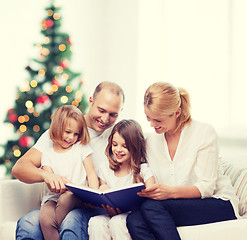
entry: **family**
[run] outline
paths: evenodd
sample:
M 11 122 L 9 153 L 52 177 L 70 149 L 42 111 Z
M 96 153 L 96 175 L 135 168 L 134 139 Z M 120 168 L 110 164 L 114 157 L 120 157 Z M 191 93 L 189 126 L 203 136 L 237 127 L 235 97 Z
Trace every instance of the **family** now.
M 187 91 L 165 82 L 157 82 L 148 87 L 144 95 L 144 112 L 150 125 L 154 129 L 154 133 L 148 135 L 145 139 L 140 125 L 134 119 L 117 121 L 118 116 L 123 107 L 125 98 L 122 88 L 113 82 L 102 82 L 95 89 L 93 94 L 89 99 L 89 111 L 84 115 L 75 107 L 71 105 L 64 105 L 58 108 L 53 116 L 50 128 L 44 133 L 30 150 L 18 160 L 12 170 L 13 176 L 26 183 L 45 182 L 47 187 L 46 193 L 43 197 L 40 209 L 34 210 L 19 219 L 16 230 L 16 239 L 49 240 L 61 239 L 66 240 L 105 239 L 124 240 L 134 239 L 141 240 L 174 240 L 181 239 L 177 230 L 177 226 L 186 226 L 210 223 L 238 218 L 238 199 L 232 186 L 227 177 L 221 174 L 218 164 L 218 150 L 217 135 L 213 127 L 206 123 L 196 121 L 191 117 L 189 95 Z M 83 203 L 67 190 L 65 184 L 70 182 L 87 185 L 92 188 L 103 190 L 117 186 L 126 186 L 132 183 L 143 182 L 146 188 L 137 194 L 145 199 L 139 209 L 128 213 L 124 213 L 107 205 L 102 208 L 97 208 L 87 203 Z

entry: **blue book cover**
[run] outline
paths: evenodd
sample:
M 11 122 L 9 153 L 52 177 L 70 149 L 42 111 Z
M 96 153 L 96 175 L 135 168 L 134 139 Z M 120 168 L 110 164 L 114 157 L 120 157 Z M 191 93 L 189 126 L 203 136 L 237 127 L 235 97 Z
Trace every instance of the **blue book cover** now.
M 102 192 L 98 190 L 90 188 L 86 186 L 80 186 L 73 184 L 69 183 L 65 185 L 67 186 L 66 187 L 85 203 L 90 203 L 95 206 L 100 207 L 102 207 L 102 204 L 112 206 L 110 207 L 118 208 L 120 209 L 122 213 L 130 211 L 135 209 L 139 207 L 142 202 L 143 202 L 144 198 L 137 195 L 138 191 L 139 192 L 146 187 L 143 183 L 136 183 L 126 187 L 122 188 L 112 188 Z

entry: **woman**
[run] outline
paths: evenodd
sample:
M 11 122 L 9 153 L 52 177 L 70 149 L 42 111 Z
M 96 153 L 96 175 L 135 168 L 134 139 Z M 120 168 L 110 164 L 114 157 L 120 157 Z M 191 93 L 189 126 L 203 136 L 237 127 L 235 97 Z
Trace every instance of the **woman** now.
M 192 120 L 190 112 L 190 102 L 188 93 L 182 89 L 178 89 L 168 83 L 158 82 L 150 86 L 146 91 L 144 98 L 144 111 L 149 122 L 156 132 L 147 138 L 147 154 L 149 165 L 156 179 L 157 183 L 146 189 L 141 192 L 140 196 L 150 198 L 142 204 L 140 211 L 134 212 L 129 215 L 127 221 L 127 225 L 132 239 L 141 239 L 150 240 L 154 239 L 167 240 L 174 240 L 181 239 L 176 227 L 210 223 L 220 221 L 235 219 L 238 217 L 238 199 L 233 188 L 228 179 L 219 173 L 218 162 L 218 153 L 217 136 L 214 130 L 210 125 Z

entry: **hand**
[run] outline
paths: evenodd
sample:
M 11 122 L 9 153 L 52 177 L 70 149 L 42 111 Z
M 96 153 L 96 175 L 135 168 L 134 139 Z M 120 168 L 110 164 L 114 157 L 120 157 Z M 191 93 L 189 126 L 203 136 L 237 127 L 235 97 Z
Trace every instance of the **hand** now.
M 116 208 L 116 209 L 112 207 L 111 207 L 108 205 L 103 205 L 102 203 L 102 206 L 106 212 L 107 212 L 110 217 L 112 217 L 116 215 L 121 214 L 121 212 L 119 208 Z
M 44 181 L 47 185 L 50 191 L 57 193 L 64 193 L 67 189 L 65 185 L 65 184 L 70 182 L 66 177 L 60 176 L 50 172 L 44 171 L 43 170 L 42 175 Z
M 142 190 L 142 191 L 137 194 L 142 197 L 146 197 L 151 198 L 157 200 L 163 200 L 171 198 L 173 198 L 174 191 L 174 187 L 169 186 L 161 184 L 155 184 L 147 188 Z
M 95 209 L 100 207 L 95 206 L 90 203 L 83 203 L 83 207 L 88 208 L 94 208 Z
M 103 192 L 108 189 L 110 189 L 108 185 L 104 184 L 100 186 L 99 189 L 99 190 Z

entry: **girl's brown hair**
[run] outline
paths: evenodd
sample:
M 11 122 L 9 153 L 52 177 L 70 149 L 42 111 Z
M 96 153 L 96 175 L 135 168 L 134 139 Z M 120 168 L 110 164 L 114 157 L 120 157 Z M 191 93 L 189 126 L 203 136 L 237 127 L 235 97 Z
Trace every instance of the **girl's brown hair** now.
M 180 106 L 181 110 L 181 114 L 177 119 L 177 126 L 174 132 L 178 131 L 183 129 L 185 125 L 189 124 L 191 121 L 190 104 L 190 100 L 189 95 L 187 91 L 181 88 L 176 88 L 169 83 L 163 82 L 156 82 L 149 87 L 146 91 L 144 97 L 144 106 L 146 107 L 151 111 L 162 116 L 169 116 L 173 114 L 177 111 Z
M 90 140 L 90 138 L 86 123 L 84 116 L 80 110 L 76 107 L 72 105 L 63 105 L 59 107 L 58 107 L 55 112 L 53 116 L 49 131 L 50 137 L 54 143 L 55 142 L 62 141 L 62 138 L 65 127 L 69 120 L 70 119 L 74 119 L 78 124 L 80 130 L 78 140 L 79 141 L 84 145 L 88 144 Z
M 120 163 L 115 160 L 112 150 L 112 146 L 113 136 L 116 132 L 125 140 L 125 143 L 127 148 L 130 153 L 131 159 L 131 167 L 133 171 L 134 183 L 139 182 L 143 182 L 143 180 L 141 176 L 140 177 L 141 163 L 147 162 L 146 157 L 146 145 L 142 130 L 140 125 L 134 120 L 122 120 L 115 125 L 108 139 L 108 145 L 107 145 L 105 153 L 109 160 L 110 167 L 112 170 L 117 171 L 120 167 Z

